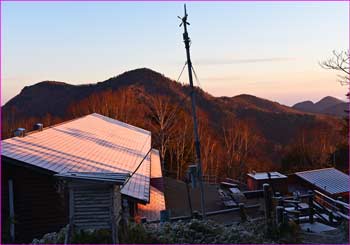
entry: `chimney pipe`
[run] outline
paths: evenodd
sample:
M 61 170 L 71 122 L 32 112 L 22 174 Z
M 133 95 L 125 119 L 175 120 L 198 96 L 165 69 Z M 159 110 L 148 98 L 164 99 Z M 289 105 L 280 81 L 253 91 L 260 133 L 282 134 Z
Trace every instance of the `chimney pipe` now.
M 43 124 L 41 123 L 36 123 L 33 128 L 34 130 L 41 131 L 43 130 Z
M 14 137 L 25 137 L 26 133 L 26 132 L 25 128 L 17 128 L 14 132 Z

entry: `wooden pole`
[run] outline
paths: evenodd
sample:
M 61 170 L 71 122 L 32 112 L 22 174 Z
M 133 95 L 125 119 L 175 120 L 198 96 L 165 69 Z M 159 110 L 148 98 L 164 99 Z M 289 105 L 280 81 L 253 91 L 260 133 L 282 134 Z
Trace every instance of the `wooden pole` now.
M 263 185 L 264 198 L 265 210 L 265 217 L 267 222 L 269 222 L 271 218 L 271 196 L 270 185 L 266 183 L 264 184 Z
M 191 200 L 189 187 L 188 185 L 188 181 L 186 181 L 186 188 L 188 200 L 190 212 L 190 216 L 193 217 L 193 213 L 192 204 Z
M 12 241 L 16 240 L 15 239 L 15 230 L 14 221 L 15 217 L 14 210 L 14 197 L 13 186 L 13 182 L 11 178 L 9 181 L 8 179 L 9 195 L 9 206 L 10 226 L 10 236 Z
M 71 241 L 71 237 L 73 232 L 74 226 L 74 192 L 72 188 L 72 187 L 69 186 L 69 223 L 67 231 L 65 240 L 65 244 L 69 244 Z
M 114 244 L 119 243 L 118 239 L 117 228 L 116 219 L 116 215 L 118 215 L 119 214 L 115 214 L 114 209 L 114 205 L 121 205 L 121 202 L 120 204 L 114 203 L 115 195 L 113 186 L 111 186 L 110 191 L 110 195 L 111 203 L 110 207 L 111 219 L 112 243 Z
M 308 193 L 310 196 L 308 197 L 309 213 L 309 223 L 314 223 L 314 212 L 313 197 L 314 196 L 313 191 L 309 190 Z
M 265 211 L 266 229 L 268 234 L 270 234 L 272 229 L 272 222 L 271 218 L 272 216 L 271 214 L 272 198 L 271 194 L 270 185 L 266 183 L 264 184 L 263 185 L 264 201 Z
M 333 222 L 333 214 L 331 210 L 328 215 L 330 225 L 331 224 L 332 226 Z
M 170 220 L 170 211 L 168 210 L 161 210 L 160 213 L 160 223 L 162 223 L 169 222 Z
M 346 213 L 344 206 L 340 203 L 337 203 L 336 205 L 339 209 L 341 213 Z M 344 202 L 343 198 L 340 196 L 338 196 L 336 200 L 342 202 Z
M 279 225 L 283 223 L 283 217 L 284 207 L 282 206 L 276 206 L 276 224 Z
M 239 203 L 239 209 L 241 221 L 244 222 L 247 220 L 247 216 L 246 216 L 244 203 Z
M 296 211 L 295 214 L 296 224 L 299 224 L 300 222 L 300 211 Z

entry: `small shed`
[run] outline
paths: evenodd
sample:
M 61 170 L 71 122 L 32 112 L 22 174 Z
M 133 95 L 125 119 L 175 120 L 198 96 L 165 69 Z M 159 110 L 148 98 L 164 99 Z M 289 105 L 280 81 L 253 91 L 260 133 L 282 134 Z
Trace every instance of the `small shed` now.
M 61 178 L 67 182 L 69 193 L 69 220 L 70 230 L 97 229 L 107 229 L 111 230 L 113 244 L 118 242 L 118 225 L 122 216 L 122 206 L 121 187 L 126 181 L 130 174 L 116 173 L 95 173 L 69 172 L 71 173 L 57 174 L 54 176 Z
M 263 184 L 266 183 L 270 184 L 274 192 L 279 192 L 285 195 L 288 191 L 288 185 L 287 180 L 288 180 L 287 176 L 284 175 L 278 172 L 254 172 L 252 173 L 248 173 L 247 176 L 247 181 L 248 189 L 251 190 L 259 190 L 263 189 Z
M 339 196 L 349 201 L 350 181 L 350 176 L 334 168 L 322 168 L 324 169 L 319 169 L 300 172 L 295 172 L 295 182 L 300 186 L 306 189 L 314 189 L 319 191 L 328 196 L 335 198 Z

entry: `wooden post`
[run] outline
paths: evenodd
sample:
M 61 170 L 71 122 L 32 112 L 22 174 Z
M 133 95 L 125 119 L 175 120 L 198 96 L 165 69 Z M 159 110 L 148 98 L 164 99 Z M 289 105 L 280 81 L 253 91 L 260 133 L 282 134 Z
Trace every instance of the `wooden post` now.
M 125 225 L 126 226 L 128 226 L 130 215 L 130 210 L 128 202 L 126 199 L 122 199 L 122 207 L 123 213 L 122 218 Z
M 309 213 L 309 221 L 310 223 L 314 223 L 314 212 L 313 197 L 314 196 L 313 191 L 309 190 L 308 193 L 310 196 L 308 197 Z
M 245 211 L 244 203 L 239 203 L 239 209 L 241 221 L 244 222 L 248 219 L 247 218 Z
M 74 220 L 74 191 L 71 187 L 69 190 L 69 217 L 70 225 L 73 226 Z
M 187 195 L 189 206 L 190 212 L 190 216 L 193 217 L 193 212 L 191 199 L 190 192 L 188 184 L 190 183 L 188 183 L 189 181 L 190 175 L 191 174 L 187 173 L 186 182 L 185 181 L 186 187 Z
M 264 201 L 265 211 L 266 229 L 268 234 L 270 234 L 272 230 L 272 214 L 271 216 L 272 197 L 270 187 L 270 185 L 266 183 L 264 184 L 263 185 Z
M 279 225 L 283 223 L 283 217 L 284 207 L 282 206 L 277 206 L 276 209 L 276 224 Z
M 283 216 L 283 224 L 288 224 L 289 221 L 289 217 L 286 211 L 285 213 L 284 211 Z
M 279 207 L 280 206 L 284 207 L 284 202 L 283 197 L 278 197 L 277 201 L 278 200 L 277 202 Z
M 329 220 L 329 223 L 332 224 L 333 224 L 333 215 L 332 211 L 330 211 L 328 216 Z
M 111 224 L 112 242 L 114 244 L 119 243 L 118 240 L 117 228 L 116 223 L 116 215 L 118 214 L 115 214 L 115 205 L 119 205 L 116 203 L 114 203 L 115 194 L 114 191 L 114 186 L 111 186 L 110 191 L 110 199 L 111 203 L 110 207 L 111 221 L 110 219 Z
M 67 231 L 65 240 L 65 244 L 69 244 L 71 241 L 71 237 L 73 232 L 74 224 L 74 192 L 72 187 L 69 187 L 69 223 Z
M 346 212 L 344 206 L 342 204 L 338 203 L 336 204 L 338 205 L 336 205 L 339 209 L 341 213 L 345 213 Z M 337 201 L 344 202 L 343 198 L 340 196 L 338 196 L 337 199 Z
M 192 218 L 197 219 L 201 219 L 202 216 L 203 218 L 203 215 L 199 215 L 201 214 L 196 210 L 194 211 L 193 212 Z
M 264 198 L 265 210 L 265 217 L 267 222 L 270 222 L 271 218 L 271 194 L 270 185 L 266 183 L 264 184 L 263 185 Z
M 169 222 L 170 220 L 170 211 L 168 210 L 161 210 L 160 213 L 160 223 Z
M 297 211 L 295 212 L 296 224 L 298 224 L 300 223 L 300 211 Z
M 11 241 L 14 241 L 15 239 L 15 230 L 14 221 L 15 217 L 14 212 L 14 196 L 13 187 L 13 183 L 12 179 L 10 179 L 8 180 L 9 194 L 9 206 L 10 226 L 10 233 Z

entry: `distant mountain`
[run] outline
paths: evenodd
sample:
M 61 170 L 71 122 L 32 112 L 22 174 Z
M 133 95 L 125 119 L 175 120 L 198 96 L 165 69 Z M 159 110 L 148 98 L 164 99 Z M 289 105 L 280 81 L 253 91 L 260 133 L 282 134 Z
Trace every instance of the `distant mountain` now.
M 320 111 L 320 113 L 332 115 L 341 116 L 345 116 L 347 115 L 350 108 L 350 104 L 343 102 L 345 103 L 341 103 L 325 108 L 324 110 Z
M 316 112 L 315 104 L 311 101 L 303 101 L 305 102 L 300 102 L 294 105 L 292 108 L 302 111 L 309 112 Z
M 333 97 L 329 96 L 323 98 L 319 101 L 315 103 L 311 101 L 306 101 L 295 104 L 292 108 L 305 112 L 316 113 L 326 114 L 338 116 L 345 116 L 346 112 L 345 111 L 349 109 L 349 103 L 343 101 Z
M 192 126 L 191 112 L 189 100 L 190 89 L 188 85 L 182 85 L 155 71 L 146 68 L 142 68 L 126 72 L 102 82 L 84 85 L 72 85 L 61 82 L 45 81 L 23 88 L 21 92 L 2 107 L 2 137 L 11 137 L 11 132 L 18 127 L 24 127 L 30 130 L 35 122 L 43 122 L 45 127 L 94 112 L 102 114 L 152 131 L 156 137 L 157 133 L 150 107 L 153 98 L 164 98 L 171 102 L 167 110 L 176 110 L 175 118 L 178 126 L 185 129 Z M 258 141 L 246 160 L 250 165 L 246 168 L 257 170 L 261 169 L 267 170 L 266 166 L 273 164 L 279 164 L 282 154 L 281 149 L 295 140 L 300 130 L 310 128 L 317 131 L 318 127 L 328 130 L 335 135 L 340 124 L 340 120 L 334 117 L 318 114 L 303 112 L 298 108 L 291 108 L 272 101 L 245 94 L 232 97 L 215 97 L 196 87 L 197 111 L 201 132 L 206 134 L 203 138 L 203 147 L 208 147 L 215 142 L 215 157 L 210 159 L 210 154 L 205 158 L 225 164 L 224 153 L 228 152 L 223 148 L 225 144 L 223 130 L 229 130 L 239 125 L 239 121 L 249 123 L 249 130 L 257 135 L 253 140 Z M 193 133 L 190 129 L 185 139 L 193 140 Z M 189 142 L 185 149 L 194 151 L 192 146 Z M 186 163 L 193 161 L 190 153 Z M 159 147 L 159 142 L 157 138 L 155 147 Z M 172 165 L 177 166 L 178 162 Z

